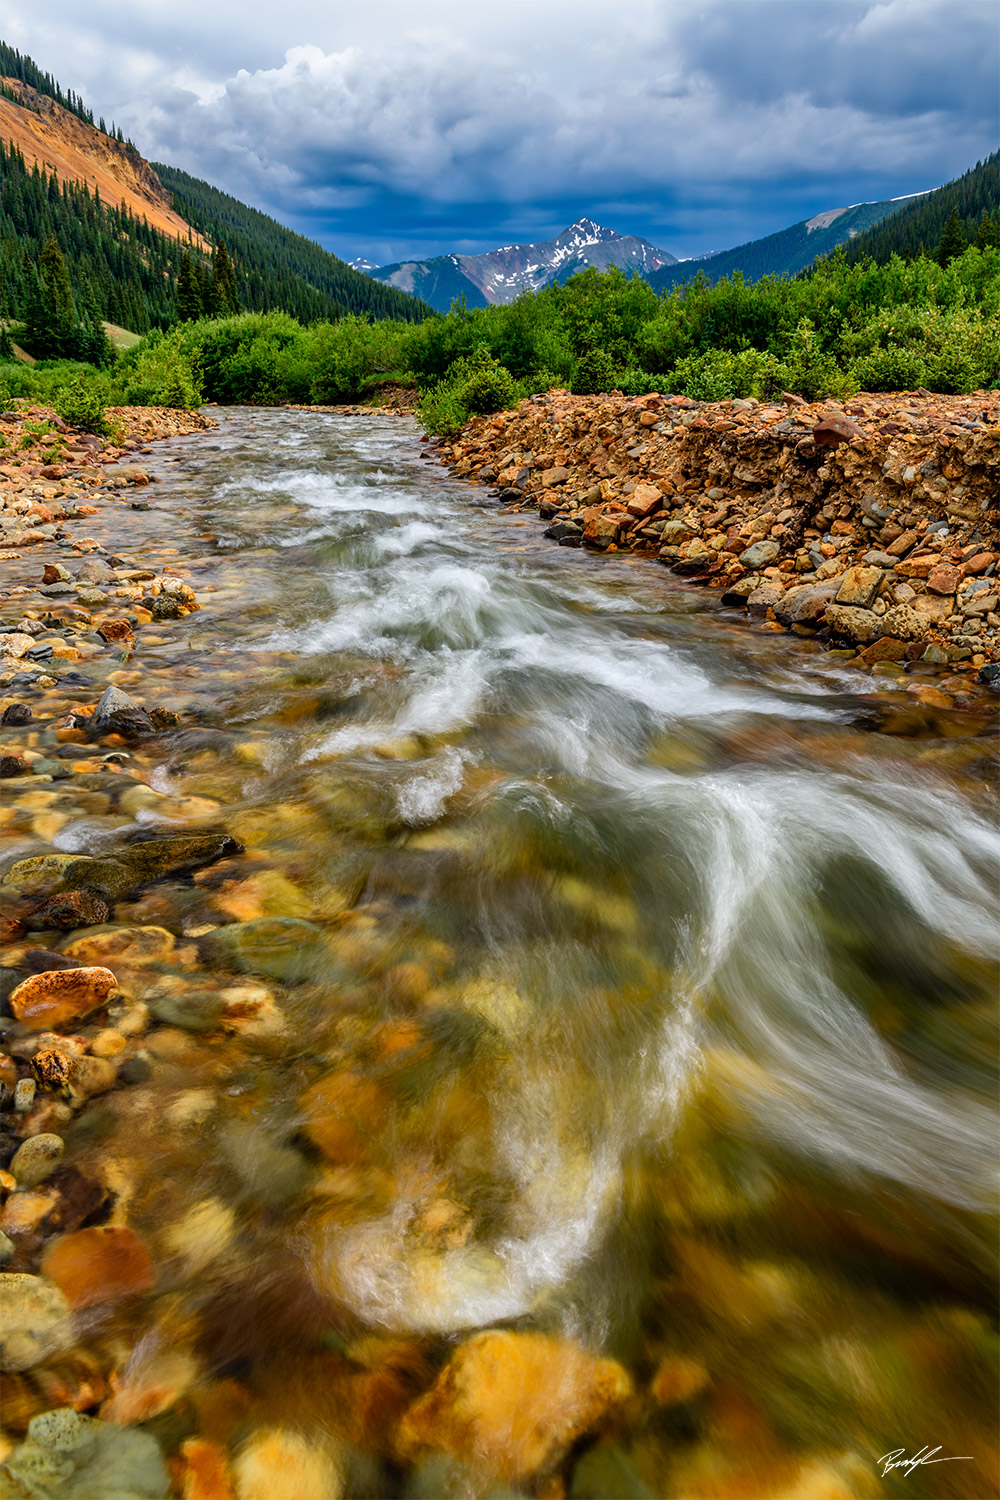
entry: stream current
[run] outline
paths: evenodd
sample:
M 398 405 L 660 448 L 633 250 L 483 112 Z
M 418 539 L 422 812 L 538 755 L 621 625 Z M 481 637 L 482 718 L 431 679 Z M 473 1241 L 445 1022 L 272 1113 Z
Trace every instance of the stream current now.
M 175 561 L 204 606 L 185 621 L 153 627 L 135 693 L 182 712 L 182 727 L 163 740 L 152 784 L 172 800 L 136 815 L 144 825 L 175 832 L 206 797 L 222 805 L 205 825 L 234 832 L 247 853 L 189 881 L 158 886 L 116 920 L 151 921 L 177 934 L 176 957 L 130 976 L 155 1018 L 152 1079 L 112 1095 L 72 1150 L 110 1154 L 162 1278 L 135 1328 L 138 1350 L 193 1349 L 204 1379 L 235 1379 L 305 1432 L 333 1427 L 354 1446 L 357 1494 L 431 1494 L 348 1410 L 323 1406 L 323 1360 L 364 1363 L 372 1343 L 411 1344 L 435 1369 L 459 1342 L 483 1327 L 541 1329 L 623 1362 L 640 1394 L 611 1444 L 634 1495 L 993 1495 L 996 1133 L 995 1012 L 998 915 L 994 726 L 985 710 L 934 714 L 898 679 L 868 679 L 809 642 L 755 630 L 651 562 L 563 549 L 541 539 L 538 521 L 502 514 L 484 490 L 443 476 L 406 420 L 240 411 L 222 414 L 220 432 L 163 446 L 151 514 L 128 519 L 130 558 Z M 234 970 L 273 1003 L 275 1026 L 219 1038 L 190 1014 Z M 964 1461 L 883 1476 L 878 1455 L 938 1444 Z M 100 847 L 100 820 L 79 819 L 55 837 L 58 848 Z M 590 1495 L 577 1460 L 566 1459 L 559 1482 Z M 462 1471 L 449 1493 L 486 1494 L 488 1483 Z M 662 1372 L 677 1366 L 691 1387 L 671 1401 Z

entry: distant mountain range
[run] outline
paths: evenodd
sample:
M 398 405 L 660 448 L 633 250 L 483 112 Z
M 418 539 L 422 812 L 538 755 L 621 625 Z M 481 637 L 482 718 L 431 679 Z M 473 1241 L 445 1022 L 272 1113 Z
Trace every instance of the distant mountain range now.
M 400 290 L 419 297 L 439 311 L 446 312 L 455 298 L 463 296 L 470 308 L 510 302 L 522 291 L 537 291 L 589 267 L 602 271 L 615 267 L 649 276 L 660 268 L 676 264 L 676 257 L 639 237 L 620 234 L 582 217 L 552 240 L 537 243 L 508 245 L 479 255 L 454 254 L 375 267 L 361 258 L 350 263 L 353 268 Z
M 739 270 L 748 281 L 755 281 L 766 275 L 793 275 L 811 265 L 817 256 L 826 254 L 903 209 L 909 203 L 924 194 L 914 194 L 901 198 L 860 204 L 825 211 L 773 234 L 731 249 L 659 269 L 647 278 L 659 292 L 688 280 L 700 271 L 714 282 Z
M 376 267 L 363 257 L 350 262 L 352 268 L 429 303 L 437 311 L 446 312 L 456 298 L 463 297 L 470 308 L 510 302 L 523 290 L 536 291 L 591 266 L 603 271 L 613 267 L 638 272 L 659 291 L 689 280 L 701 271 L 712 282 L 739 269 L 749 281 L 769 274 L 792 275 L 808 266 L 817 257 L 850 240 L 903 208 L 919 195 L 828 210 L 771 235 L 729 250 L 684 261 L 639 237 L 621 234 L 582 217 L 553 240 L 533 244 L 505 246 L 481 255 L 452 254 Z

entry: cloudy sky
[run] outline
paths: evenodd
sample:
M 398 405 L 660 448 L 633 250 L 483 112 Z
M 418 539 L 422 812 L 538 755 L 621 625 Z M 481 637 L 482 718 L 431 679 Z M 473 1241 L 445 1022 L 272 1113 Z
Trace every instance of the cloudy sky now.
M 994 0 L 523 0 L 476 6 L 463 0 L 0 0 L 0 35 L 121 126 L 148 157 L 174 164 L 265 210 L 347 258 L 362 254 L 377 262 L 547 238 L 582 214 L 686 257 L 739 244 L 831 207 L 920 191 L 956 176 L 1000 145 L 1000 4 Z

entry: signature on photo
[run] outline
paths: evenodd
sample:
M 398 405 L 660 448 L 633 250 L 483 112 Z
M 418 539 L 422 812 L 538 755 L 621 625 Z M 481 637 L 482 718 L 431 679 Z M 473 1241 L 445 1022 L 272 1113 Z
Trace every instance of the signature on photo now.
M 924 1447 L 911 1458 L 906 1458 L 904 1447 L 893 1450 L 881 1456 L 877 1463 L 883 1465 L 882 1478 L 894 1469 L 905 1469 L 908 1475 L 916 1466 L 955 1461 L 969 1461 L 971 1456 L 934 1457 L 941 1452 L 940 1446 L 933 1448 Z

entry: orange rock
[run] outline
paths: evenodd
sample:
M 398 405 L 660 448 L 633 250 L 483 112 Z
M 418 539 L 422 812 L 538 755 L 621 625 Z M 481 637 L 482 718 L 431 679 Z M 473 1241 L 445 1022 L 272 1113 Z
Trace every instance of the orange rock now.
M 154 1283 L 151 1257 L 143 1241 L 130 1229 L 124 1226 L 105 1225 L 86 1228 L 61 1237 L 48 1248 L 42 1262 L 43 1274 L 60 1287 L 71 1307 L 82 1308 L 150 1289 Z
M 49 971 L 32 976 L 17 986 L 10 995 L 9 1002 L 13 1016 L 34 1030 L 54 1029 L 82 1018 L 105 1004 L 117 985 L 117 979 L 109 969 L 99 967 Z
M 181 1445 L 174 1468 L 175 1486 L 183 1500 L 233 1500 L 233 1490 L 230 1481 L 226 1451 L 217 1444 L 192 1437 Z
M 376 1083 L 356 1073 L 347 1071 L 322 1079 L 305 1092 L 299 1101 L 305 1115 L 305 1131 L 329 1160 L 342 1165 L 350 1165 L 365 1157 L 385 1118 L 387 1101 L 384 1093 Z
M 705 1389 L 709 1382 L 708 1372 L 700 1364 L 682 1357 L 669 1357 L 660 1362 L 649 1388 L 653 1399 L 660 1405 L 667 1406 L 688 1401 Z
M 389 970 L 384 977 L 384 984 L 390 996 L 403 1005 L 417 1005 L 423 1000 L 433 983 L 431 975 L 423 966 L 413 963 L 402 963 Z
M 489 1331 L 474 1336 L 458 1349 L 439 1376 L 434 1386 L 405 1413 L 398 1429 L 401 1454 L 413 1460 L 428 1451 L 444 1452 L 516 1484 L 552 1467 L 581 1435 L 593 1428 L 606 1413 L 631 1395 L 630 1377 L 618 1362 L 594 1357 L 574 1342 L 532 1332 Z

